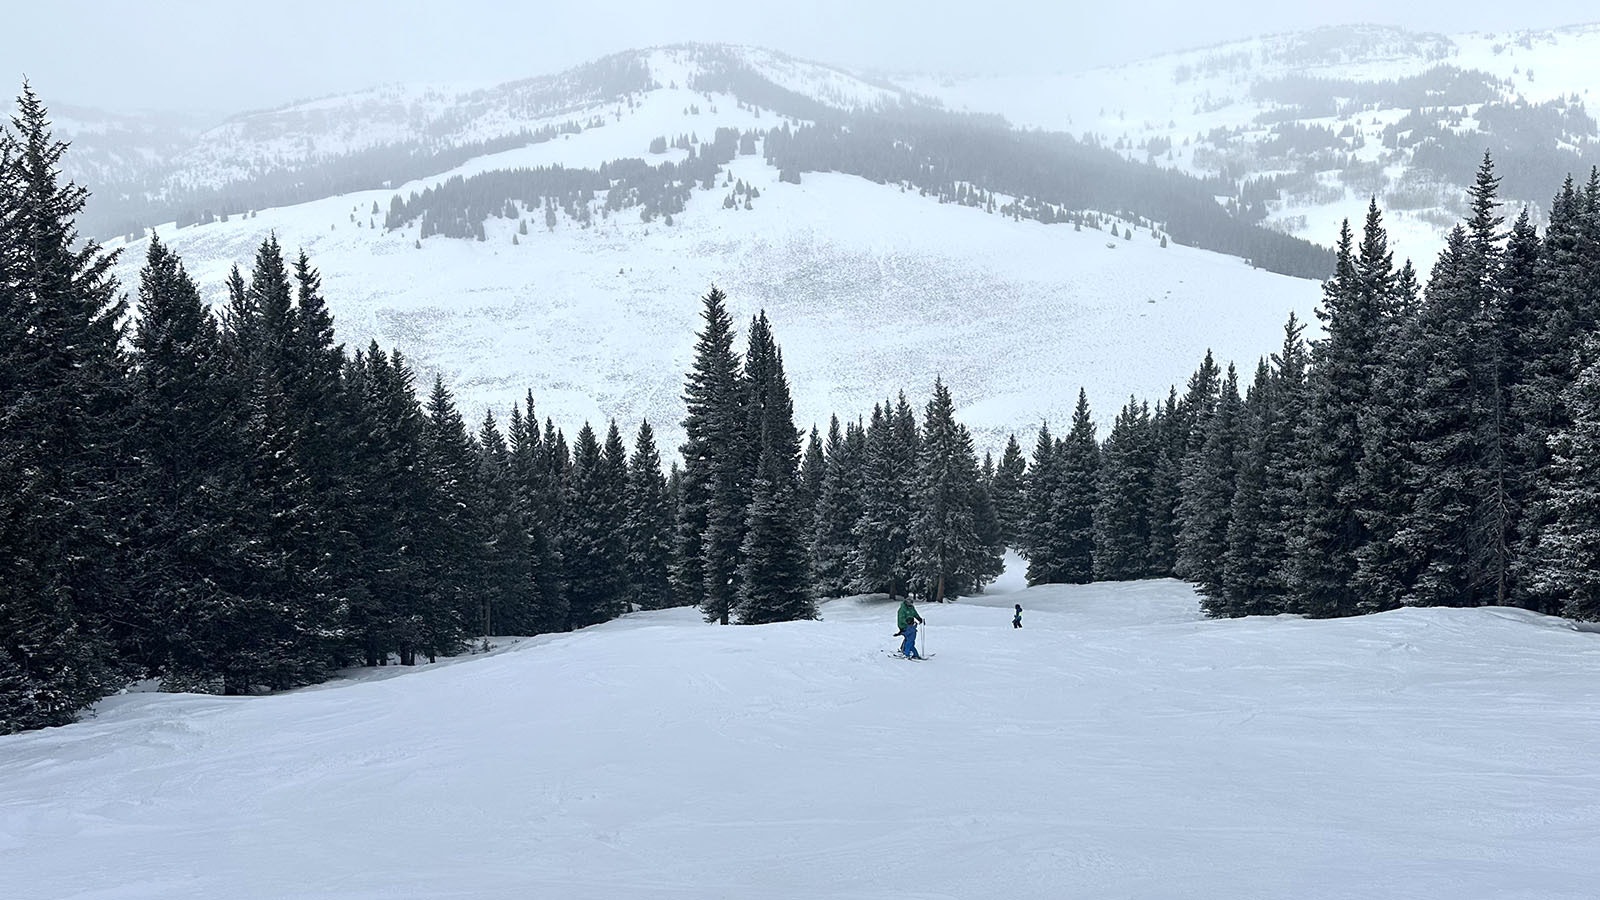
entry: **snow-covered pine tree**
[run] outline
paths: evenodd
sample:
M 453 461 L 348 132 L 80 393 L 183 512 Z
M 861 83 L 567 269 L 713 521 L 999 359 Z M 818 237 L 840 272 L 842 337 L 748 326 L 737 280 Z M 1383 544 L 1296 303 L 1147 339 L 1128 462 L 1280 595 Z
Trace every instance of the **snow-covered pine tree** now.
M 674 605 L 669 574 L 673 518 L 666 492 L 667 487 L 651 426 L 646 420 L 640 424 L 629 465 L 626 502 L 627 566 L 631 601 L 646 609 L 663 609 Z
M 1238 453 L 1243 404 L 1238 392 L 1236 369 L 1230 362 L 1211 410 L 1200 417 L 1196 426 L 1196 436 L 1185 462 L 1178 513 L 1179 531 L 1176 570 L 1179 576 L 1197 584 L 1207 593 L 1220 593 L 1223 581 L 1229 519 L 1238 472 Z
M 486 412 L 477 436 L 479 474 L 477 479 L 482 495 L 478 505 L 485 511 L 486 546 L 482 580 L 478 585 L 477 616 L 471 627 L 485 635 L 495 634 L 501 608 L 516 608 L 521 598 L 537 589 L 537 574 L 534 569 L 526 524 L 526 514 L 510 463 L 510 452 L 492 412 Z M 564 615 L 557 629 L 567 629 L 567 621 Z
M 814 520 L 814 529 L 811 541 L 811 580 L 819 596 L 836 597 L 848 594 L 853 583 L 850 558 L 856 544 L 853 528 L 861 513 L 860 489 L 865 448 L 864 430 L 855 423 L 850 423 L 843 434 L 835 417 L 831 419 L 825 451 L 825 470 Z
M 1359 513 L 1365 506 L 1356 495 L 1356 477 L 1363 451 L 1359 417 L 1373 401 L 1372 377 L 1382 362 L 1376 355 L 1383 335 L 1385 310 L 1392 298 L 1394 275 L 1381 216 L 1374 201 L 1369 208 L 1359 260 L 1348 221 L 1343 225 L 1337 247 L 1335 274 L 1324 286 L 1324 301 L 1316 312 L 1325 324 L 1325 337 L 1313 346 L 1313 364 L 1308 380 L 1309 409 L 1305 441 L 1306 456 L 1302 474 L 1302 518 L 1293 536 L 1291 548 L 1291 611 L 1322 617 L 1356 614 L 1360 600 L 1353 586 L 1357 551 L 1368 542 L 1368 533 Z
M 1054 551 L 1052 555 L 1056 562 L 1055 578 L 1060 583 L 1084 584 L 1094 580 L 1094 513 L 1098 500 L 1100 451 L 1086 393 L 1081 387 L 1071 426 L 1067 435 L 1057 441 L 1054 463 L 1057 469 L 1059 485 L 1054 494 L 1052 511 Z
M 1586 189 L 1575 188 L 1570 176 L 1552 203 L 1549 222 L 1535 268 L 1537 284 L 1528 306 L 1529 332 L 1521 382 L 1513 389 L 1512 415 L 1518 424 L 1524 491 L 1513 571 L 1522 573 L 1515 601 L 1520 605 L 1547 613 L 1560 613 L 1566 598 L 1548 591 L 1553 582 L 1533 570 L 1550 554 L 1541 548 L 1545 530 L 1551 526 L 1555 505 L 1548 470 L 1553 436 L 1571 427 L 1570 408 L 1562 393 L 1577 379 L 1575 364 L 1583 337 L 1593 333 L 1600 321 L 1600 173 L 1594 173 Z
M 432 485 L 438 503 L 433 512 L 437 519 L 438 553 L 443 567 L 435 576 L 441 604 L 451 609 L 467 634 L 475 633 L 479 622 L 478 591 L 488 557 L 490 510 L 483 507 L 484 493 L 476 450 L 452 396 L 437 373 L 425 407 L 423 431 L 423 468 Z
M 1154 464 L 1157 453 L 1148 405 L 1131 398 L 1116 417 L 1111 431 L 1101 448 L 1097 500 L 1094 516 L 1094 573 L 1096 580 L 1131 580 L 1150 576 L 1150 535 L 1151 495 L 1154 478 Z
M 728 624 L 736 597 L 736 579 L 746 511 L 749 465 L 744 401 L 746 394 L 738 355 L 733 349 L 733 326 L 725 306 L 726 296 L 715 286 L 703 298 L 704 329 L 698 334 L 692 368 L 687 376 L 684 399 L 686 403 L 683 494 L 675 546 L 674 588 L 681 598 L 697 598 L 707 620 Z
M 912 508 L 911 499 L 913 469 L 909 472 L 896 451 L 892 409 L 887 402 L 881 405 L 875 404 L 865 432 L 866 456 L 862 466 L 859 499 L 860 514 L 851 530 L 856 542 L 848 560 L 853 583 L 852 590 L 861 593 L 887 592 L 892 598 L 904 592 L 905 559 L 910 540 Z
M 567 486 L 569 516 L 564 544 L 567 568 L 571 575 L 566 591 L 572 628 L 579 628 L 606 621 L 625 611 L 624 598 L 627 589 L 623 502 L 626 488 L 626 464 L 619 433 L 613 442 L 614 422 L 603 450 L 587 422 L 574 441 L 572 473 Z
M 1209 615 L 1271 615 L 1286 609 L 1287 530 L 1298 521 L 1300 493 L 1297 480 L 1302 458 L 1300 438 L 1305 412 L 1305 377 L 1309 356 L 1302 336 L 1305 327 L 1292 313 L 1286 324 L 1283 346 L 1273 357 L 1269 382 L 1263 387 L 1258 376 L 1246 409 L 1246 429 L 1239 484 L 1230 513 L 1228 552 L 1224 564 L 1224 583 L 1221 597 L 1207 597 L 1206 606 Z
M 224 536 L 228 510 L 222 508 L 224 472 L 238 464 L 221 374 L 222 361 L 217 325 L 179 259 L 152 234 L 139 282 L 139 317 L 132 339 L 133 357 L 134 455 L 138 462 L 132 520 L 134 567 L 129 601 L 122 614 L 144 638 L 124 649 L 145 669 L 170 675 L 175 666 L 193 671 L 202 668 L 208 655 L 194 640 L 199 633 L 182 625 L 216 616 L 214 610 L 238 601 L 226 591 L 226 568 L 231 565 Z
M 1026 461 L 1015 435 L 1011 434 L 996 466 L 990 489 L 1001 540 L 1009 547 L 1019 546 L 1024 518 L 1024 482 L 1026 474 Z
M 1020 526 L 1020 551 L 1028 561 L 1026 580 L 1029 585 L 1055 583 L 1059 566 L 1054 554 L 1057 543 L 1055 539 L 1054 500 L 1060 479 L 1055 464 L 1056 441 L 1049 431 L 1048 422 L 1042 422 L 1036 438 L 1031 464 L 1027 467 L 1023 485 L 1024 489 L 1022 500 L 1023 514 Z
M 0 343 L 0 421 L 0 588 L 0 733 L 66 722 L 110 687 L 117 662 L 107 639 L 118 636 L 111 618 L 127 587 L 118 566 L 121 523 L 127 515 L 129 498 L 114 476 L 125 441 L 126 362 L 119 348 L 124 305 L 108 272 L 115 259 L 91 240 L 80 247 L 73 220 L 83 208 L 86 191 L 58 180 L 65 144 L 52 140 L 46 110 L 25 83 L 11 133 L 0 134 Z
M 822 484 L 826 466 L 821 439 L 817 428 L 813 425 L 807 438 L 802 457 L 796 491 L 796 505 L 802 534 L 808 549 L 814 534 L 816 509 L 821 495 Z
M 754 482 L 745 538 L 742 546 L 737 613 L 740 624 L 757 624 L 817 618 L 817 609 L 811 590 L 804 542 L 795 513 L 795 483 L 794 460 L 782 460 L 782 453 L 772 444 L 763 450 Z
M 912 528 L 911 545 L 912 569 L 923 595 L 939 601 L 979 591 L 998 568 L 999 550 L 984 541 L 977 530 L 976 512 L 978 472 L 971 439 L 965 427 L 955 421 L 953 401 L 941 378 L 936 380 L 932 399 L 926 404 L 918 471 L 917 514 Z
M 1561 614 L 1575 619 L 1600 622 L 1600 571 L 1594 563 L 1600 556 L 1600 339 L 1591 338 L 1581 350 L 1583 363 L 1576 381 L 1561 395 L 1570 424 L 1555 434 L 1550 442 L 1551 461 L 1544 474 L 1542 517 L 1548 522 L 1534 551 L 1524 563 L 1524 576 L 1531 596 L 1562 598 Z

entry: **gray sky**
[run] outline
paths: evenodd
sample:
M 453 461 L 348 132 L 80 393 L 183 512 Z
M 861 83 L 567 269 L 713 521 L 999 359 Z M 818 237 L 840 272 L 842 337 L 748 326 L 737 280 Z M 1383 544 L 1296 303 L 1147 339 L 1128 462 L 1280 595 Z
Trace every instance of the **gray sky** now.
M 1600 19 L 1594 0 L 1540 0 L 1534 3 L 1463 4 L 1460 0 L 1352 0 L 1314 5 L 1272 0 L 843 0 L 770 4 L 755 0 L 320 0 L 285 0 L 247 5 L 232 0 L 167 0 L 135 5 L 97 0 L 57 0 L 0 12 L 7 33 L 27 35 L 26 41 L 6 41 L 3 90 L 11 96 L 25 73 L 48 104 L 78 104 L 115 110 L 162 109 L 229 113 L 394 81 L 499 81 L 552 72 L 618 50 L 691 40 L 754 44 L 849 67 L 953 72 L 1056 71 L 1080 69 L 1243 37 L 1332 24 L 1372 22 L 1448 32 L 1543 28 Z

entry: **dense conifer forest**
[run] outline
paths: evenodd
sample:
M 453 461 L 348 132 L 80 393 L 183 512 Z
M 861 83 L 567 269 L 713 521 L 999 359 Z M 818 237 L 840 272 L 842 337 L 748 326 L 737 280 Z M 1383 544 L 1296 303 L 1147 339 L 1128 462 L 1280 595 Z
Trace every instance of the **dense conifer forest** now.
M 573 437 L 536 413 L 533 390 L 504 417 L 465 418 L 441 378 L 419 387 L 407 358 L 374 344 L 352 350 L 339 343 L 313 261 L 268 239 L 229 276 L 226 301 L 214 312 L 175 255 L 152 236 L 138 282 L 136 315 L 109 273 L 114 255 L 78 238 L 73 224 L 87 194 L 58 176 L 64 146 L 52 139 L 44 106 L 26 87 L 0 152 L 0 732 L 57 725 L 134 679 L 158 679 L 166 689 L 246 694 L 318 682 L 344 666 L 402 664 L 461 652 L 483 636 L 572 630 L 636 610 L 696 604 L 708 622 L 755 624 L 817 617 L 818 599 L 872 591 L 942 601 L 982 591 L 1009 545 L 1026 557 L 1030 584 L 1175 576 L 1197 583 L 1208 614 L 1346 616 L 1415 605 L 1511 605 L 1584 619 L 1600 619 L 1600 172 L 1561 187 L 1542 235 L 1523 213 L 1504 225 L 1492 160 L 1482 159 L 1468 221 L 1459 226 L 1424 284 L 1410 264 L 1395 265 L 1376 202 L 1358 234 L 1342 229 L 1320 311 L 1324 335 L 1311 343 L 1291 316 L 1280 348 L 1244 372 L 1206 357 L 1185 386 L 1153 401 L 1129 398 L 1100 438 L 1086 395 L 1060 437 L 1042 424 L 1028 456 L 1014 437 L 998 459 L 978 458 L 949 386 L 936 381 L 920 409 L 903 393 L 825 428 L 797 429 L 776 326 L 758 314 L 740 335 L 718 288 L 705 293 L 684 393 L 686 443 L 665 460 L 648 422 L 583 424 Z M 455 222 L 419 197 L 415 213 Z M 714 139 L 721 154 L 738 143 L 732 132 Z

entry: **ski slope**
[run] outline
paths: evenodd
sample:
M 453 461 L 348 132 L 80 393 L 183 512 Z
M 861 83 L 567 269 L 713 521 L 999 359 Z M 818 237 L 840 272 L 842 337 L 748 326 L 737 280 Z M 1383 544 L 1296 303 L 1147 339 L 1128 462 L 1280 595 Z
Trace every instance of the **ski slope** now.
M 704 626 L 692 609 L 633 615 L 577 633 L 534 638 L 493 654 L 259 699 L 135 694 L 105 700 L 91 721 L 0 740 L 0 897 L 36 900 L 232 898 L 879 898 L 1455 898 L 1593 898 L 1600 781 L 1593 763 L 1600 717 L 1592 702 L 1600 638 L 1518 610 L 1412 610 L 1351 620 L 1201 620 L 1188 586 L 1160 581 L 1006 591 L 923 609 L 933 661 L 891 659 L 893 607 L 881 597 L 827 603 L 823 621 L 747 628 Z M 1023 630 L 1010 628 L 1012 602 L 1025 606 Z

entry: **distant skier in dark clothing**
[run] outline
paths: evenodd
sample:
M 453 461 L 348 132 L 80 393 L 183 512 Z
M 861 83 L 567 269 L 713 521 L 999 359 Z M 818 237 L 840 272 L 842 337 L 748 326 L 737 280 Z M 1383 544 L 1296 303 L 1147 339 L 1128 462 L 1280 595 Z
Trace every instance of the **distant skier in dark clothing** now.
M 902 602 L 897 612 L 897 625 L 899 629 L 898 633 L 904 636 L 900 651 L 903 656 L 914 659 L 919 659 L 920 655 L 916 648 L 916 639 L 917 625 L 924 622 L 913 605 L 911 600 L 908 596 Z
M 1015 604 L 1015 613 L 1012 624 L 1015 629 L 1020 629 L 1022 626 L 1022 608 L 1019 604 Z

